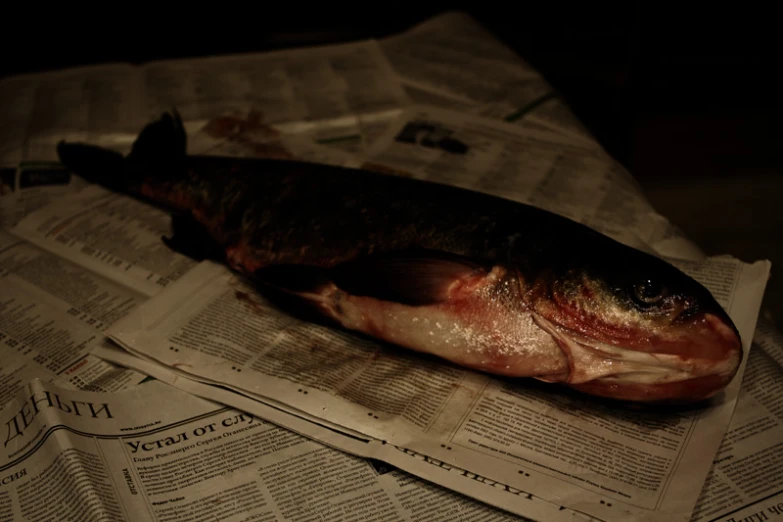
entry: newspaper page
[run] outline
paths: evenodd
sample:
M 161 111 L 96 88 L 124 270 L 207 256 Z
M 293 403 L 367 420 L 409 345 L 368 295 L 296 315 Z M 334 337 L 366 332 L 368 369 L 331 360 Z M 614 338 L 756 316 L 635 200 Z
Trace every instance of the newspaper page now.
M 630 173 L 603 151 L 566 136 L 459 113 L 452 110 L 418 106 L 405 109 L 364 157 L 362 168 L 405 175 L 458 186 L 518 201 L 551 211 L 587 225 L 630 246 L 656 254 L 689 259 L 703 259 L 703 252 L 666 219 L 655 211 Z
M 247 413 L 204 400 L 155 380 L 125 392 L 109 394 L 70 390 L 35 380 L 24 386 L 0 412 L 5 436 L 0 458 L 2 477 L 0 518 L 20 520 L 184 521 L 218 519 L 233 522 L 256 520 L 273 521 L 468 521 L 501 522 L 524 519 L 473 500 L 376 461 L 350 456 Z M 160 396 L 168 398 L 161 408 Z
M 24 160 L 41 161 L 56 161 L 54 153 L 56 143 L 62 139 L 86 140 L 109 146 L 119 139 L 130 145 L 128 139 L 135 135 L 145 119 L 141 110 L 143 93 L 136 68 L 128 64 L 108 64 L 6 78 L 0 82 L 0 166 L 14 167 Z
M 125 152 L 129 150 L 133 140 L 146 120 L 142 111 L 144 94 L 137 69 L 129 64 L 108 64 L 44 73 L 23 75 L 0 80 L 0 164 L 3 189 L 0 193 L 0 226 L 7 227 L 13 226 L 28 213 L 62 197 L 79 192 L 84 185 L 83 180 L 64 171 L 57 162 L 56 145 L 61 140 L 86 141 Z
M 75 195 L 32 213 L 11 229 L 13 233 L 56 255 L 73 261 L 94 272 L 150 297 L 179 277 L 196 264 L 194 260 L 170 250 L 161 240 L 161 236 L 168 236 L 171 232 L 170 214 L 134 199 L 111 192 L 96 185 L 90 185 Z
M 22 160 L 25 140 L 25 130 L 34 105 L 35 83 L 30 77 L 11 77 L 0 80 L 0 118 L 2 118 L 2 125 L 0 125 L 0 167 L 6 169 L 15 169 Z M 1 198 L 8 193 L 0 193 Z
M 694 260 L 702 260 L 706 257 L 702 251 L 654 211 L 651 205 L 644 198 L 630 175 L 610 179 L 604 184 L 596 179 L 595 187 L 600 193 L 598 209 L 603 206 L 604 212 L 587 210 L 581 221 L 621 241 L 628 232 L 641 236 L 652 252 Z M 400 118 L 404 122 L 389 132 L 396 135 L 396 145 L 376 148 L 379 157 L 375 159 L 373 150 L 369 154 L 369 168 L 374 160 L 396 168 L 408 168 L 426 178 L 438 178 L 439 164 L 449 161 L 433 153 L 422 153 L 418 166 L 410 149 L 416 144 L 407 139 L 406 129 L 411 124 L 414 128 L 419 122 L 446 123 L 446 130 L 440 127 L 442 133 L 453 131 L 452 137 L 467 143 L 477 140 L 482 133 L 469 130 L 470 125 L 466 118 L 449 117 L 448 111 L 418 110 L 414 108 Z M 711 473 L 696 510 L 694 520 L 711 520 L 725 505 L 712 503 L 714 491 L 729 487 L 719 482 L 718 473 Z M 762 346 L 782 346 L 782 342 L 772 342 L 776 334 L 779 340 L 779 334 L 769 325 L 762 325 L 755 333 L 756 341 L 749 362 L 750 368 L 746 382 L 754 383 L 755 375 L 753 369 L 764 356 L 757 354 L 753 355 L 753 351 L 765 350 Z M 720 453 L 726 453 L 726 444 L 734 439 L 736 430 L 747 430 L 746 419 L 742 414 L 751 398 L 743 388 L 736 416 L 733 418 Z M 760 498 L 781 490 L 781 482 L 772 480 L 756 485 L 758 493 L 754 498 Z M 541 185 L 531 185 L 527 194 L 519 194 L 521 201 L 541 204 L 535 193 L 552 178 L 545 177 Z M 728 505 L 736 509 L 738 505 L 745 506 L 750 497 L 740 495 L 738 489 L 732 489 L 734 496 Z M 553 198 L 550 210 L 579 219 L 562 206 L 563 201 Z M 734 473 L 734 479 L 743 482 L 753 475 L 745 468 Z M 572 191 L 566 188 L 569 176 L 564 172 L 556 186 L 558 190 Z M 485 163 L 498 172 L 499 160 L 489 157 Z M 744 446 L 744 450 L 755 456 L 758 442 Z M 646 230 L 637 227 L 641 223 L 647 226 L 653 222 L 661 227 Z M 766 441 L 780 440 L 781 434 L 773 433 Z M 467 187 L 477 190 L 485 190 L 480 182 Z M 427 133 L 420 133 L 419 144 L 426 139 Z M 572 172 L 573 180 L 579 179 L 579 175 Z M 774 475 L 766 468 L 764 472 L 767 476 Z M 498 195 L 510 196 L 501 190 Z M 749 408 L 755 413 L 759 408 Z M 517 153 L 514 157 L 523 161 Z M 500 180 L 498 186 L 505 186 Z
M 68 387 L 104 390 L 119 390 L 136 384 L 145 378 L 143 374 L 115 366 L 92 355 L 91 351 L 98 344 L 105 342 L 102 331 L 146 300 L 144 296 L 130 288 L 123 287 L 0 229 L 0 286 L 2 290 L 0 301 L 0 349 L 3 355 L 0 365 L 0 400 L 5 404 L 16 391 L 31 379 L 36 378 Z
M 514 123 L 531 128 L 540 127 L 552 129 L 580 140 L 593 147 L 600 147 L 584 126 L 573 114 L 567 105 L 538 72 L 468 15 L 462 12 L 447 12 L 424 22 L 403 33 L 380 40 L 382 47 L 413 103 L 452 109 Z
M 49 165 L 36 165 L 41 162 L 57 162 L 56 145 L 60 140 L 84 141 L 126 153 L 144 125 L 175 107 L 181 114 L 189 132 L 193 133 L 207 122 L 230 112 L 238 112 L 247 120 L 278 134 L 302 136 L 340 150 L 361 153 L 410 101 L 376 41 L 363 41 L 346 44 L 261 53 L 151 62 L 145 65 L 108 64 L 0 79 L 0 226 L 13 226 L 26 214 L 63 195 L 77 192 L 83 187 L 78 178 L 68 176 Z M 22 162 L 35 162 L 28 174 L 14 173 Z
M 757 520 L 773 520 L 780 515 L 780 505 L 783 501 L 783 477 L 777 470 L 776 450 L 783 439 L 778 414 L 779 391 L 783 374 L 783 337 L 761 318 L 758 325 L 735 412 L 691 518 L 691 522 L 733 522 Z M 181 374 L 175 375 L 159 364 L 139 358 L 106 344 L 95 354 L 121 365 L 135 368 L 199 396 L 208 397 L 253 413 L 327 444 L 355 454 L 369 454 L 386 461 L 397 460 L 378 451 L 391 445 L 377 445 L 360 443 L 357 449 L 355 436 L 334 440 L 339 435 L 333 430 L 319 431 L 317 424 L 283 414 L 279 409 L 269 408 L 263 403 L 228 391 L 224 388 L 208 386 L 188 379 Z M 540 499 L 524 492 L 521 497 L 509 488 L 433 459 L 425 458 L 417 462 L 430 463 L 429 467 L 423 470 L 411 467 L 411 462 L 396 464 L 421 477 L 451 471 L 449 475 L 437 477 L 435 481 L 448 487 L 507 509 L 510 504 L 523 498 L 528 505 L 523 508 L 538 520 L 560 520 L 564 513 L 570 516 L 575 512 L 565 509 L 547 510 Z M 476 495 L 475 488 L 491 483 L 495 488 Z M 494 492 L 498 500 L 490 501 L 485 497 Z M 730 467 L 734 462 L 743 462 L 740 466 Z M 531 509 L 531 501 L 535 501 L 537 509 Z M 460 484 L 470 477 L 468 486 Z M 405 456 L 414 456 L 412 452 L 404 452 Z M 759 369 L 764 377 L 758 379 Z
M 83 179 L 73 175 L 60 164 L 51 162 L 24 162 L 16 167 L 0 169 L 0 227 L 11 227 L 20 221 L 26 215 L 53 202 L 79 191 L 87 185 Z
M 466 469 L 604 519 L 643 520 L 688 519 L 733 410 L 739 382 L 728 389 L 723 401 L 702 412 L 678 415 L 617 414 L 604 407 L 529 384 L 516 385 L 388 349 L 350 335 L 308 325 L 277 312 L 221 266 L 202 264 L 144 309 L 109 331 L 110 336 L 133 352 L 179 368 L 194 377 L 225 384 L 244 393 L 275 401 L 310 415 Z M 507 189 L 506 195 L 550 209 L 609 232 L 622 230 L 615 220 L 605 220 L 607 201 L 619 196 L 608 187 L 618 184 L 621 197 L 635 196 L 626 176 L 594 150 L 508 125 L 474 122 L 457 132 L 440 127 L 424 133 L 425 139 L 398 139 L 409 117 L 389 132 L 395 139 L 386 148 L 408 147 L 414 150 L 398 156 L 408 162 L 400 166 L 394 153 L 371 155 L 373 165 L 476 189 L 475 177 L 484 191 Z M 765 262 L 748 265 L 727 257 L 696 261 L 669 259 L 710 288 L 738 325 L 748 348 L 769 268 Z M 638 202 L 625 202 L 626 224 L 639 223 L 634 233 L 638 244 L 661 243 L 661 233 L 649 233 L 649 217 L 641 219 L 636 212 L 649 210 L 637 194 Z M 560 443 L 549 447 L 530 447 L 531 441 L 577 433 L 569 443 L 582 449 L 571 453 Z M 509 150 L 504 184 L 492 179 L 504 149 Z M 520 465 L 537 479 L 521 480 Z M 488 426 L 502 427 L 507 433 L 502 439 Z M 612 470 L 601 464 L 610 458 L 619 464 Z
M 405 84 L 448 97 L 493 107 L 496 113 L 508 115 L 549 94 L 552 90 L 540 74 L 527 64 L 515 53 L 496 39 L 467 14 L 460 12 L 449 12 L 424 22 L 402 33 L 380 40 L 383 50 L 394 68 Z
M 217 116 L 234 111 L 246 112 L 248 108 L 256 112 L 263 123 L 289 134 L 305 134 L 318 141 L 327 142 L 353 140 L 361 145 L 363 126 L 373 125 L 377 118 L 388 120 L 399 109 L 410 104 L 377 42 L 365 41 L 353 43 L 251 54 L 156 62 L 145 65 L 143 72 L 147 95 L 147 114 L 151 118 L 175 106 L 185 120 L 204 122 Z
M 377 42 L 370 41 L 269 52 L 150 62 L 144 65 L 110 64 L 4 79 L 0 84 L 2 134 L 0 138 L 0 166 L 14 167 L 24 160 L 55 161 L 55 145 L 62 139 L 84 141 L 127 151 L 143 125 L 175 107 L 186 122 L 198 125 L 230 111 L 256 111 L 265 123 L 287 133 L 308 133 L 320 139 L 344 138 L 359 133 L 365 123 L 372 124 L 376 118 L 388 119 L 397 110 L 408 105 L 409 100 Z
M 96 351 L 101 357 L 121 365 L 134 368 L 188 393 L 230 406 L 276 424 L 301 435 L 352 455 L 358 456 L 417 477 L 428 477 L 428 483 L 434 483 L 466 497 L 481 498 L 484 503 L 498 508 L 507 514 L 525 511 L 536 520 L 544 520 L 550 522 L 568 522 L 598 520 L 589 516 L 546 501 L 529 493 L 414 452 L 353 432 L 346 434 L 346 430 L 340 430 L 314 422 L 299 412 L 293 413 L 281 408 L 232 391 L 220 384 L 208 384 L 191 379 L 175 369 L 167 368 L 148 359 L 137 357 L 107 342 Z M 471 511 L 462 515 L 450 498 L 432 498 L 427 501 L 428 514 L 416 517 L 412 520 L 458 520 L 484 520 L 482 513 Z M 389 461 L 396 461 L 396 466 L 389 465 Z
M 0 348 L 4 356 L 0 368 L 0 405 L 33 377 L 67 387 L 108 391 L 121 390 L 141 382 L 146 375 L 111 364 L 92 355 L 90 351 L 105 341 L 102 331 L 153 295 L 168 280 L 162 275 L 153 274 L 156 270 L 171 278 L 194 265 L 193 261 L 173 253 L 160 243 L 160 236 L 168 231 L 168 215 L 145 206 L 112 204 L 113 195 L 87 183 L 58 164 L 50 162 L 24 162 L 17 168 L 4 170 L 3 185 L 12 189 L 0 197 L 0 280 L 3 289 L 0 304 Z M 81 127 L 94 132 L 99 127 Z M 91 139 L 92 133 L 84 131 L 83 135 Z M 32 222 L 23 219 L 33 215 Z

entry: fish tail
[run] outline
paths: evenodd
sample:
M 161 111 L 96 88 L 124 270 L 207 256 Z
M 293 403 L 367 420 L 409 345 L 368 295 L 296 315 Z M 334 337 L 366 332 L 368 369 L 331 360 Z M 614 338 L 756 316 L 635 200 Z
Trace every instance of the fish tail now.
M 80 143 L 68 143 L 61 141 L 57 146 L 57 152 L 60 162 L 65 168 L 89 182 L 101 185 L 113 190 L 124 190 L 128 180 L 124 174 L 126 170 L 125 158 L 118 152 L 101 147 Z
M 63 140 L 57 144 L 57 153 L 60 161 L 67 169 L 91 183 L 95 183 L 112 190 L 127 192 L 137 190 L 144 177 L 159 178 L 167 178 L 180 171 L 178 166 L 186 156 L 186 134 L 180 116 L 175 109 L 169 113 L 165 113 L 157 120 L 146 125 L 134 142 L 130 153 L 125 157 L 121 153 L 102 147 L 81 143 L 69 143 Z

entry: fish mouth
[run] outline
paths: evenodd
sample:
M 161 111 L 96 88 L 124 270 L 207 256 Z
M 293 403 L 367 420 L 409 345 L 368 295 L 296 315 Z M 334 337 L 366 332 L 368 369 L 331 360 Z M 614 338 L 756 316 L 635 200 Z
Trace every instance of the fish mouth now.
M 659 352 L 649 346 L 642 350 L 629 345 L 611 344 L 572 329 L 554 323 L 538 314 L 533 315 L 535 322 L 555 340 L 568 360 L 568 373 L 539 377 L 543 381 L 563 384 L 593 394 L 622 400 L 649 401 L 692 402 L 712 397 L 719 392 L 734 378 L 742 358 L 742 348 L 738 335 L 724 324 L 719 317 L 708 313 L 702 318 L 704 328 L 703 339 L 695 340 L 686 336 L 680 341 L 664 341 Z M 705 350 L 704 343 L 715 346 L 715 350 Z M 675 350 L 678 342 L 683 349 Z

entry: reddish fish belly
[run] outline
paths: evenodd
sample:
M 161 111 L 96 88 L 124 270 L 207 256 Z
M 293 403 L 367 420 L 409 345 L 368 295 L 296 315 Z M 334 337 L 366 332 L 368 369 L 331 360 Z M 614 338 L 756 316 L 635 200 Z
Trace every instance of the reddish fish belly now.
M 714 368 L 707 360 L 683 361 L 683 365 L 672 368 L 675 375 L 673 382 L 646 382 L 653 378 L 668 379 L 665 371 L 654 368 L 643 378 L 644 382 L 633 382 L 640 371 L 634 362 L 629 363 L 597 351 L 577 355 L 539 325 L 531 314 L 512 314 L 483 300 L 464 300 L 428 306 L 412 307 L 365 297 L 348 295 L 332 284 L 307 297 L 313 302 L 317 302 L 323 314 L 334 319 L 345 327 L 416 351 L 435 355 L 461 366 L 496 375 L 511 377 L 530 377 L 553 383 L 560 383 L 589 394 L 622 400 L 651 402 L 670 401 L 692 402 L 713 396 L 731 380 L 733 372 L 720 369 L 732 366 L 719 363 Z
M 346 327 L 413 350 L 438 356 L 461 366 L 499 375 L 514 377 L 529 377 L 561 374 L 568 369 L 567 360 L 555 341 L 533 322 L 530 315 L 512 316 L 499 309 L 480 302 L 458 302 L 416 307 L 345 294 L 335 287 L 323 289 L 323 311 Z
M 414 306 L 363 296 L 350 295 L 331 283 L 297 295 L 315 305 L 323 315 L 336 321 L 344 327 L 412 350 L 437 356 L 461 366 L 493 374 L 514 377 L 531 377 L 563 374 L 568 371 L 568 361 L 555 340 L 534 322 L 531 314 L 510 307 L 508 300 L 498 297 L 497 288 L 503 284 L 503 269 L 496 268 L 488 275 L 456 281 L 446 292 L 448 296 L 441 301 L 427 305 Z
M 622 400 L 648 402 L 695 402 L 715 395 L 733 378 L 740 360 L 741 347 L 737 338 L 717 317 L 707 315 L 697 322 L 690 335 L 683 335 L 679 341 L 670 340 L 662 350 L 637 351 L 633 348 L 606 344 L 554 326 L 535 314 L 506 308 L 502 303 L 487 299 L 479 292 L 434 305 L 413 307 L 366 297 L 348 295 L 333 285 L 327 285 L 307 297 L 321 308 L 322 313 L 346 327 L 401 346 L 440 357 L 465 367 L 507 377 L 532 377 L 547 382 L 563 384 L 589 394 Z M 709 351 L 689 349 L 700 342 L 713 346 L 712 357 L 702 357 Z M 681 355 L 673 355 L 679 342 Z

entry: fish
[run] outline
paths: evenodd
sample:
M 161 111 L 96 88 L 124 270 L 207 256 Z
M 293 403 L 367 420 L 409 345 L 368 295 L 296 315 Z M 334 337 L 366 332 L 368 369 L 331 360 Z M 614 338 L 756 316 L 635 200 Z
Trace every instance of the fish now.
M 86 143 L 59 141 L 56 152 L 62 165 L 87 181 L 170 210 L 173 234 L 161 238 L 170 248 L 198 259 L 214 259 L 255 284 L 261 293 L 280 298 L 305 317 L 466 368 L 507 379 L 535 379 L 548 385 L 569 387 L 581 394 L 636 404 L 690 404 L 716 397 L 732 381 L 743 359 L 742 339 L 734 323 L 707 288 L 663 259 L 619 242 L 588 226 L 537 207 L 466 188 L 368 170 L 283 159 L 239 158 L 188 154 L 186 133 L 180 115 L 173 109 L 144 125 L 127 155 Z

